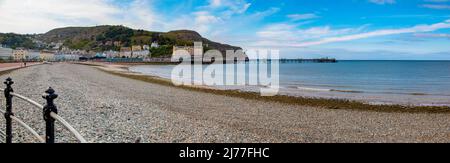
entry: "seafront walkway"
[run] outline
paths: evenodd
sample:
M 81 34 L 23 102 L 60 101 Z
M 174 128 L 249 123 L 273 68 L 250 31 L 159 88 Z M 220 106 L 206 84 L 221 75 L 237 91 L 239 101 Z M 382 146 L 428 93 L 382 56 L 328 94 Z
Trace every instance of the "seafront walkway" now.
M 19 62 L 15 63 L 0 63 L 0 72 L 14 69 L 25 67 L 23 62 Z M 29 62 L 31 63 L 27 63 L 27 66 L 37 65 L 38 64 L 42 64 L 38 62 Z

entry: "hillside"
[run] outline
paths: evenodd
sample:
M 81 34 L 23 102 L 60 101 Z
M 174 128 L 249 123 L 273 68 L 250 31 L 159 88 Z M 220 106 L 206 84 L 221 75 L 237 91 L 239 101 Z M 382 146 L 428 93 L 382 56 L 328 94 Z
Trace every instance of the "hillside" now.
M 28 49 L 32 49 L 36 48 L 36 47 L 29 35 L 21 35 L 12 33 L 8 33 L 4 34 L 5 33 L 0 33 L 0 44 L 5 46 L 10 47 L 14 49 L 18 47 L 23 47 Z
M 208 49 L 216 49 L 221 51 L 242 49 L 240 47 L 232 46 L 211 41 L 203 37 L 198 33 L 194 31 L 184 30 L 165 32 L 157 32 L 133 29 L 122 26 L 98 26 L 94 27 L 71 27 L 54 29 L 44 34 L 37 35 L 35 36 L 36 40 L 42 41 L 46 43 L 56 43 L 60 42 L 72 49 L 77 49 L 97 51 L 119 50 L 122 45 L 126 47 L 134 45 L 149 45 L 156 40 L 161 45 L 167 49 L 174 45 L 182 46 L 185 45 L 193 45 L 193 41 L 202 41 L 204 45 L 208 45 Z
M 99 35 L 108 30 L 110 28 L 107 26 L 99 26 L 97 27 L 71 27 L 54 29 L 44 34 L 40 35 L 39 34 L 36 38 L 42 41 L 47 43 L 63 41 L 68 40 L 78 40 L 89 39 L 94 36 Z

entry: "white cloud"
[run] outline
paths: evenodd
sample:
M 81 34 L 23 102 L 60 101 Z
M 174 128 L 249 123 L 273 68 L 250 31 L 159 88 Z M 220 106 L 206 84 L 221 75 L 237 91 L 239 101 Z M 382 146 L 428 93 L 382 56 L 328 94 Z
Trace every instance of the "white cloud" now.
M 439 23 L 428 25 L 418 25 L 408 28 L 375 30 L 371 32 L 361 32 L 366 30 L 367 25 L 361 26 L 357 28 L 353 28 L 333 29 L 329 26 L 315 27 L 304 29 L 299 29 L 298 25 L 285 23 L 273 24 L 256 33 L 258 34 L 255 42 L 248 46 L 257 47 L 307 47 L 338 42 L 343 42 L 367 38 L 401 34 L 412 33 L 430 32 L 442 29 L 450 29 L 450 19 Z
M 369 2 L 381 5 L 388 4 L 395 4 L 396 2 L 396 0 L 369 0 Z
M 314 19 L 319 17 L 315 14 L 309 13 L 307 14 L 293 14 L 287 15 L 287 17 L 294 21 L 303 20 Z
M 2 0 L 0 4 L 0 31 L 5 32 L 33 33 L 38 32 L 45 32 L 52 28 L 71 25 L 103 24 L 104 23 L 119 23 L 118 19 L 114 18 L 123 12 L 116 6 L 109 5 L 107 0 L 79 0 L 75 1 L 71 0 L 23 0 L 19 1 L 15 0 Z
M 413 34 L 414 37 L 425 38 L 446 38 L 450 39 L 450 34 L 438 33 L 417 33 Z
M 221 18 L 217 17 L 213 15 L 209 12 L 205 11 L 194 12 L 195 20 L 193 26 L 193 27 L 197 32 L 202 33 L 208 33 L 212 27 L 212 25 L 222 22 Z
M 106 24 L 111 25 L 125 25 L 133 28 L 159 30 L 169 27 L 171 22 L 165 22 L 162 16 L 156 13 L 152 8 L 151 0 L 134 0 L 129 4 L 122 6 L 116 6 L 111 4 L 111 0 L 79 0 L 75 1 L 71 0 L 39 0 L 41 1 L 29 0 L 20 1 L 12 0 L 2 0 L 0 3 L 0 32 L 31 33 L 43 33 L 55 28 L 71 26 L 85 26 L 102 25 Z
M 256 12 L 250 15 L 250 17 L 255 18 L 263 18 L 274 14 L 280 11 L 280 8 L 273 7 L 266 10 L 262 11 L 260 11 Z
M 222 0 L 210 0 L 210 6 L 213 7 L 213 8 L 222 6 Z
M 351 28 L 333 29 L 329 26 L 323 26 L 313 27 L 305 29 L 298 29 L 302 24 L 277 23 L 279 24 L 273 24 L 266 27 L 257 33 L 259 39 L 251 46 L 289 46 L 289 45 L 297 42 L 320 39 L 326 37 L 340 36 L 341 35 L 358 33 L 365 29 L 368 25 L 364 25 L 356 28 Z
M 420 6 L 422 6 L 422 7 L 431 9 L 446 10 L 450 10 L 450 5 L 438 4 L 425 4 Z
M 325 38 L 317 41 L 304 42 L 292 44 L 288 46 L 297 47 L 305 47 L 318 45 L 336 42 L 340 42 L 349 41 L 368 38 L 375 37 L 391 35 L 403 34 L 408 33 L 429 32 L 435 31 L 441 29 L 446 29 L 450 28 L 450 23 L 444 22 L 440 22 L 442 23 L 438 23 L 429 25 L 418 25 L 413 27 L 400 29 L 392 29 L 378 30 L 370 32 L 351 35 L 336 37 Z
M 431 9 L 442 10 L 450 10 L 450 5 L 444 3 L 449 2 L 450 2 L 450 0 L 425 0 L 425 2 L 429 2 L 430 3 L 419 5 L 422 7 Z
M 209 0 L 208 5 L 198 7 L 197 10 L 192 12 L 187 15 L 182 16 L 174 21 L 176 23 L 170 23 L 167 25 L 172 27 L 176 26 L 180 26 L 186 29 L 196 30 L 198 32 L 203 35 L 209 35 L 213 33 L 217 34 L 220 31 L 224 31 L 225 26 L 230 24 L 228 21 L 236 16 L 240 16 L 245 14 L 251 5 L 251 3 L 248 3 L 244 0 Z
M 236 14 L 242 14 L 246 12 L 249 8 L 251 5 L 251 3 L 249 3 L 245 0 L 209 0 L 209 4 L 206 6 L 199 7 L 203 10 L 210 11 L 214 11 L 219 12 L 221 17 L 228 17 L 228 18 Z
M 159 30 L 164 28 L 164 27 L 167 22 L 165 22 L 163 17 L 159 14 L 152 8 L 151 1 L 147 0 L 134 0 L 130 5 L 124 8 L 120 8 L 122 9 L 120 12 L 123 17 L 117 17 L 113 18 L 118 23 L 113 23 L 116 24 L 120 24 L 125 25 L 132 28 L 145 29 Z
M 432 2 L 439 3 L 446 2 L 450 2 L 450 0 L 425 0 L 425 2 Z

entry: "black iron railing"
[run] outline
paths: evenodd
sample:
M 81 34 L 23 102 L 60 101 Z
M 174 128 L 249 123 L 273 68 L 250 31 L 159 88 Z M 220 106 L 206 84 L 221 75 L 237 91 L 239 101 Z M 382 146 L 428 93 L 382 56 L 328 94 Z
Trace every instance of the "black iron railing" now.
M 7 78 L 4 84 L 6 85 L 6 89 L 0 89 L 4 91 L 4 93 L 6 100 L 6 111 L 0 110 L 1 113 L 3 113 L 6 121 L 5 132 L 0 132 L 5 138 L 5 143 L 12 143 L 13 138 L 12 129 L 12 121 L 18 122 L 19 124 L 33 134 L 36 138 L 38 140 L 43 143 L 55 143 L 55 121 L 59 122 L 68 130 L 73 134 L 78 141 L 82 143 L 86 143 L 86 140 L 68 123 L 64 119 L 58 115 L 58 110 L 53 101 L 59 96 L 55 92 L 51 87 L 44 92 L 46 93 L 42 96 L 46 101 L 46 105 L 44 106 L 30 99 L 19 94 L 14 93 L 12 86 L 14 83 L 11 78 Z M 34 130 L 20 119 L 14 116 L 12 104 L 14 96 L 29 103 L 38 108 L 43 110 L 43 118 L 45 122 L 46 126 L 45 136 L 45 140 Z

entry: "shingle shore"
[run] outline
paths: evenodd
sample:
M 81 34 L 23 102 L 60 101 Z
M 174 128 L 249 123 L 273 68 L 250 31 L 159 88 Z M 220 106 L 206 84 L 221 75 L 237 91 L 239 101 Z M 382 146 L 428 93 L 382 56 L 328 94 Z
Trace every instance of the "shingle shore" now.
M 62 63 L 50 65 L 40 65 L 14 71 L 9 74 L 1 76 L 2 81 L 9 76 L 16 82 L 13 86 L 15 92 L 31 98 L 43 104 L 42 93 L 50 86 L 54 88 L 59 96 L 56 102 L 60 115 L 70 123 L 90 142 L 106 143 L 123 142 L 133 143 L 137 140 L 147 143 L 166 142 L 170 143 L 175 142 L 228 142 L 232 143 L 249 142 L 261 143 L 268 142 L 395 142 L 450 142 L 450 119 L 447 114 L 370 112 L 353 110 L 333 110 L 320 108 L 259 101 L 191 91 L 173 87 L 149 83 L 111 75 L 89 66 Z M 43 135 L 45 126 L 42 117 L 42 110 L 33 108 L 31 105 L 14 98 L 14 109 L 15 115 L 25 121 Z M 37 142 L 34 138 L 14 122 L 14 142 Z M 58 124 L 57 129 L 57 142 L 76 142 L 72 135 Z M 4 118 L 0 118 L 0 130 L 4 131 Z M 1 103 L 4 107 L 4 97 L 0 97 Z

